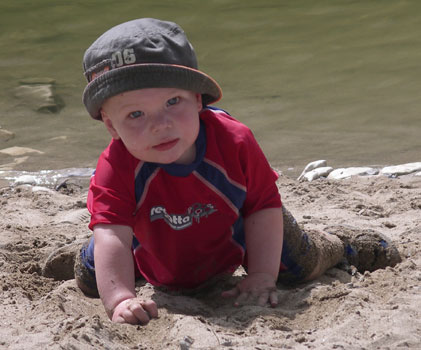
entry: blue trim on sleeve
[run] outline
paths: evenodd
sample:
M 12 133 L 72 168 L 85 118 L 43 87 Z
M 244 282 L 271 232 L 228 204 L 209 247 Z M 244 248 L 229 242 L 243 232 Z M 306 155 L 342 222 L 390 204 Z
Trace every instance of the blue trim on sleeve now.
M 218 169 L 205 161 L 195 170 L 208 181 L 227 197 L 233 203 L 235 207 L 239 210 L 241 209 L 246 198 L 246 192 L 240 188 L 230 182 L 222 172 Z
M 132 248 L 133 252 L 138 246 L 139 248 L 140 244 L 136 237 L 134 236 L 136 235 L 133 235 Z
M 153 163 L 149 163 L 145 162 L 142 166 L 141 170 L 140 171 L 137 175 L 135 181 L 135 193 L 136 203 L 139 201 L 143 194 L 145 185 L 148 179 L 156 169 L 157 165 Z

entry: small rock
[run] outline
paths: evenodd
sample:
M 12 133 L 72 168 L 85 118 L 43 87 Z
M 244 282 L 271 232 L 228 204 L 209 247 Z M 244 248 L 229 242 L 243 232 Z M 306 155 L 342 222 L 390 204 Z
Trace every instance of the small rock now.
M 44 154 L 44 152 L 30 148 L 14 146 L 15 147 L 11 147 L 3 149 L 0 150 L 0 153 L 6 154 L 12 156 L 20 156 L 29 153 L 33 153 Z
M 333 169 L 332 167 L 322 167 L 311 170 L 303 175 L 302 179 L 306 180 L 310 182 L 319 178 L 323 176 L 324 177 L 328 176 Z
M 0 170 L 5 170 L 5 171 L 14 169 L 16 166 L 17 165 L 21 164 L 27 161 L 30 158 L 27 156 L 22 156 L 24 157 L 20 157 L 14 158 L 14 160 L 12 162 L 3 164 L 0 165 Z
M 35 176 L 31 175 L 23 175 L 21 176 L 20 176 L 14 180 L 14 185 L 33 185 L 37 184 L 37 179 Z
M 394 223 L 390 222 L 384 222 L 383 225 L 388 228 L 395 228 L 396 226 Z
M 188 336 L 187 336 L 179 343 L 180 347 L 181 350 L 189 350 L 189 349 L 194 342 L 194 339 L 192 337 Z
M 28 79 L 20 82 L 21 85 L 15 89 L 15 95 L 23 104 L 36 111 L 42 113 L 58 113 L 63 108 L 64 104 L 62 100 L 55 94 L 54 87 L 54 80 L 47 78 L 41 78 L 39 79 Z
M 325 160 L 316 160 L 318 161 L 314 161 L 306 165 L 306 166 L 301 174 L 297 179 L 299 181 L 303 179 L 304 175 L 305 174 L 314 169 L 327 166 L 327 161 Z
M 421 170 L 421 162 L 417 162 L 413 163 L 408 163 L 400 165 L 384 167 L 380 172 L 381 175 L 392 176 L 396 176 L 408 174 L 419 171 Z
M 65 141 L 69 138 L 67 136 L 63 135 L 61 136 L 54 137 L 49 139 L 48 141 Z
M 9 141 L 9 140 L 14 138 L 15 136 L 16 135 L 12 132 L 5 129 L 1 129 L 0 127 L 0 139 L 4 141 Z
M 372 175 L 376 175 L 378 174 L 378 170 L 370 167 L 352 167 L 348 168 L 342 168 L 336 169 L 329 174 L 328 179 L 342 179 L 349 178 L 352 176 L 361 176 Z
M 234 345 L 233 344 L 231 340 L 224 340 L 221 344 L 222 346 L 226 346 L 226 347 Z
M 36 193 L 37 192 L 41 192 L 53 194 L 56 192 L 46 187 L 42 186 L 33 186 L 32 188 L 32 192 Z
M 299 343 L 303 343 L 306 342 L 306 339 L 304 335 L 300 335 L 296 337 L 295 340 L 295 341 Z

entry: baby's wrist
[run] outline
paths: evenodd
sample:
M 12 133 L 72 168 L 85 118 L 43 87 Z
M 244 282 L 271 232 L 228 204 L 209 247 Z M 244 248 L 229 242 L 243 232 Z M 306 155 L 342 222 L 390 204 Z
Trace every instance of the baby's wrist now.
M 248 271 L 248 276 L 256 276 L 266 278 L 274 281 L 275 283 L 278 277 L 278 274 L 270 273 L 272 272 L 262 271 Z

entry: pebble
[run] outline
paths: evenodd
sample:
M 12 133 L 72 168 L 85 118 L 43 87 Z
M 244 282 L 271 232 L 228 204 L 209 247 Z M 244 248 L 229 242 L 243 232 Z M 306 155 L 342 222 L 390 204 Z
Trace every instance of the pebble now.
M 369 167 L 351 167 L 349 168 L 342 168 L 336 169 L 331 172 L 328 177 L 328 179 L 342 179 L 349 178 L 353 176 L 359 176 L 374 175 L 378 174 L 379 171 L 377 169 Z
M 16 166 L 25 162 L 30 158 L 27 156 L 22 156 L 24 157 L 20 157 L 14 158 L 12 162 L 3 164 L 0 165 L 0 173 L 2 173 L 6 171 L 10 171 L 16 167 Z M 0 180 L 4 178 L 3 175 L 1 178 L 0 176 Z
M 16 87 L 14 92 L 15 96 L 25 105 L 35 111 L 42 113 L 58 113 L 62 109 L 64 105 L 61 99 L 55 94 L 54 87 L 55 82 L 53 79 L 45 78 L 40 78 L 38 79 L 28 79 L 20 82 L 20 86 Z
M 194 342 L 194 340 L 193 338 L 189 336 L 185 336 L 183 340 L 180 341 L 179 345 L 181 350 L 189 350 L 191 346 Z
M 306 166 L 301 174 L 297 179 L 299 181 L 303 178 L 305 174 L 314 169 L 327 166 L 327 161 L 325 160 L 316 160 L 318 161 L 314 161 L 306 165 Z
M 22 175 L 14 180 L 14 185 L 22 185 L 26 184 L 29 185 L 33 185 L 37 184 L 37 180 L 35 176 L 29 175 Z
M 56 192 L 46 187 L 42 186 L 32 186 L 31 188 L 32 192 L 44 192 L 52 194 L 55 194 Z
M 396 226 L 396 224 L 386 221 L 388 222 L 385 222 L 382 224 L 386 227 L 392 229 L 390 228 L 395 228 Z
M 391 176 L 395 176 L 404 175 L 420 171 L 421 169 L 421 162 L 415 162 L 413 163 L 408 163 L 400 165 L 390 166 L 382 168 L 380 172 L 381 175 Z
M 44 152 L 37 150 L 31 148 L 14 146 L 15 147 L 4 148 L 6 149 L 1 149 L 0 152 L 1 153 L 11 156 L 19 156 L 24 155 L 29 153 L 33 153 L 44 154 Z
M 16 135 L 12 132 L 8 130 L 0 128 L 0 140 L 7 141 L 14 138 L 15 136 Z
M 304 174 L 302 178 L 300 179 L 304 179 L 308 181 L 312 181 L 321 177 L 327 177 L 332 170 L 333 172 L 333 168 L 331 167 L 321 167 L 312 170 Z
M 326 177 L 331 180 L 347 179 L 353 176 L 373 176 L 377 175 L 390 176 L 397 176 L 415 173 L 414 176 L 421 176 L 421 162 L 408 163 L 404 164 L 385 167 L 381 169 L 370 167 L 353 167 L 333 169 L 332 167 L 328 167 L 326 160 L 318 160 L 310 163 L 306 166 L 301 174 L 297 179 L 300 181 L 312 181 L 322 177 Z

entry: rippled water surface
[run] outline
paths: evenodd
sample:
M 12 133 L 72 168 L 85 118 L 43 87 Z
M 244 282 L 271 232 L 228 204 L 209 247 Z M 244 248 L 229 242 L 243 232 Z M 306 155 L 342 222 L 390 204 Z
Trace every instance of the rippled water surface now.
M 113 25 L 139 17 L 156 17 L 177 22 L 185 29 L 197 52 L 200 68 L 215 78 L 223 88 L 224 98 L 217 104 L 251 127 L 271 163 L 285 171 L 292 167 L 297 171 L 314 159 L 327 159 L 329 165 L 335 166 L 399 164 L 421 160 L 421 1 L 378 0 L 366 1 L 327 0 L 313 1 L 251 0 L 165 1 L 154 0 L 100 1 L 19 0 L 0 2 L 0 127 L 15 134 L 14 138 L 0 137 L 0 150 L 15 146 L 32 148 L 42 152 L 17 157 L 0 153 L 0 169 L 35 171 L 43 169 L 84 168 L 94 167 L 99 154 L 109 141 L 109 137 L 101 123 L 90 119 L 81 102 L 81 96 L 85 83 L 81 67 L 82 54 L 96 37 Z M 23 79 L 54 78 L 56 93 L 65 104 L 59 113 L 36 113 L 15 97 L 17 88 Z

